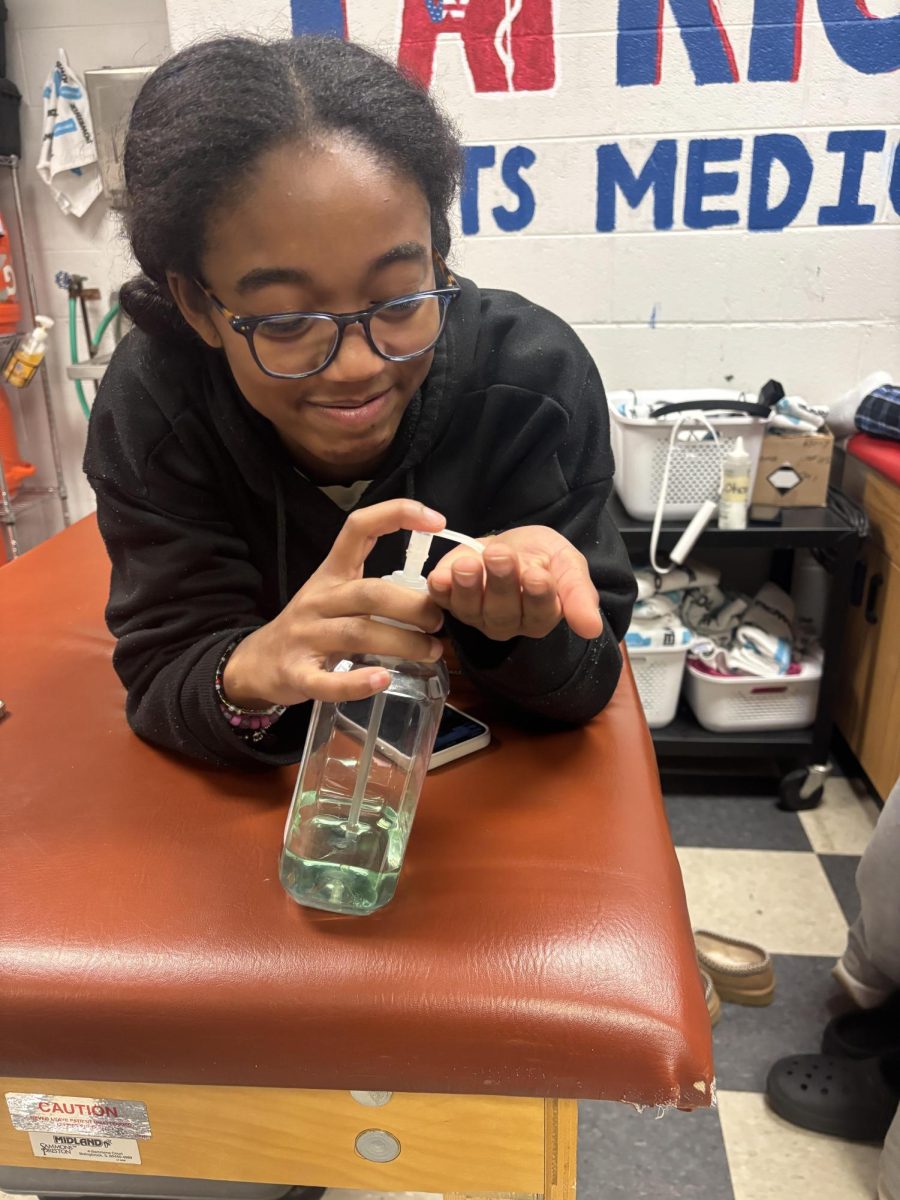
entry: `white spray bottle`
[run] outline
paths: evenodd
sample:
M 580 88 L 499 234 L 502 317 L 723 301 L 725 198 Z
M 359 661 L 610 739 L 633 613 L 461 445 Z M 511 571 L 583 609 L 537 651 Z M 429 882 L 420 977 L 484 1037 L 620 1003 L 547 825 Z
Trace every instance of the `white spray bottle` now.
M 280 881 L 290 896 L 304 906 L 345 914 L 366 915 L 386 905 L 393 897 L 450 684 L 444 663 L 419 662 L 357 654 L 338 663 L 334 670 L 339 673 L 361 667 L 382 667 L 390 673 L 389 687 L 367 700 L 315 704 L 286 827 L 280 867 Z M 447 530 L 437 534 L 412 532 L 403 569 L 384 578 L 410 590 L 428 591 L 423 571 L 434 536 L 456 542 L 482 553 L 485 546 L 467 536 Z

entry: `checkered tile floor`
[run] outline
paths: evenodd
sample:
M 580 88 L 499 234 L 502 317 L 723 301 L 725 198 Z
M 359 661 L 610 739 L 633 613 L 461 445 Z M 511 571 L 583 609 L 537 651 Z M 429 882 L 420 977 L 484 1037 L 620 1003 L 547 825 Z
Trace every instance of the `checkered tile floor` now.
M 769 1065 L 786 1054 L 818 1051 L 822 1029 L 830 1017 L 848 1005 L 829 972 L 844 947 L 846 926 L 859 911 L 853 875 L 877 818 L 877 808 L 859 786 L 844 778 L 830 779 L 822 806 L 804 814 L 783 813 L 766 798 L 667 794 L 666 803 L 693 924 L 759 942 L 773 954 L 777 995 L 771 1007 L 759 1009 L 723 1004 L 722 1018 L 714 1033 L 719 1109 L 694 1113 L 666 1112 L 661 1119 L 614 1104 L 583 1104 L 581 1114 L 579 1200 L 791 1200 L 809 1194 L 820 1200 L 874 1200 L 879 1150 L 801 1131 L 770 1113 L 762 1096 Z
M 714 1035 L 719 1109 L 689 1113 L 644 1111 L 613 1103 L 583 1103 L 580 1112 L 579 1200 L 790 1200 L 809 1195 L 818 1200 L 874 1200 L 879 1150 L 801 1131 L 769 1113 L 762 1093 L 769 1065 L 784 1054 L 817 1051 L 821 1032 L 830 1016 L 848 1006 L 829 971 L 844 947 L 846 927 L 858 910 L 853 874 L 877 819 L 877 808 L 858 785 L 840 776 L 829 780 L 823 805 L 808 813 L 794 814 L 779 812 L 770 799 L 668 793 L 665 800 L 680 861 L 693 924 L 762 943 L 774 956 L 777 998 L 769 1008 L 755 1009 L 726 1005 Z M 331 1191 L 325 1200 L 381 1200 L 358 1193 Z

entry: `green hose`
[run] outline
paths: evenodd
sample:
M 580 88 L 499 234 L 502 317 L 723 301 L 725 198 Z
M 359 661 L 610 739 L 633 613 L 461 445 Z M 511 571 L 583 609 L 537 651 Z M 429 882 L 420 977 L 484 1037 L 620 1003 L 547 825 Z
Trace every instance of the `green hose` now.
M 109 325 L 118 315 L 120 311 L 120 305 L 116 302 L 102 319 L 92 340 L 92 344 L 94 348 L 98 347 Z
M 72 364 L 78 366 L 76 298 L 70 296 L 69 303 L 69 320 L 70 354 Z M 118 316 L 121 308 L 117 302 L 104 316 L 91 340 L 92 348 L 97 349 L 108 327 Z M 81 380 L 74 381 L 79 402 L 85 418 L 89 420 L 91 410 L 86 398 Z
M 76 301 L 74 297 L 69 297 L 69 322 L 70 356 L 73 365 L 78 365 Z M 75 379 L 74 383 L 79 402 L 83 413 L 86 419 L 90 420 L 90 407 L 85 396 L 81 380 Z

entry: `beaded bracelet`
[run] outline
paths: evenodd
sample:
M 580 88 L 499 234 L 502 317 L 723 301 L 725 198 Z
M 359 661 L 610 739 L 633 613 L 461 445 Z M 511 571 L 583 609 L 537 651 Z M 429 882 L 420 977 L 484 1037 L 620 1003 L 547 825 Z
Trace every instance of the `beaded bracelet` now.
M 236 733 L 242 736 L 248 736 L 254 741 L 259 741 L 269 729 L 286 711 L 286 705 L 274 704 L 263 709 L 245 709 L 232 704 L 225 695 L 223 682 L 224 670 L 230 656 L 242 638 L 236 638 L 226 649 L 218 664 L 215 677 L 215 689 L 220 711 Z

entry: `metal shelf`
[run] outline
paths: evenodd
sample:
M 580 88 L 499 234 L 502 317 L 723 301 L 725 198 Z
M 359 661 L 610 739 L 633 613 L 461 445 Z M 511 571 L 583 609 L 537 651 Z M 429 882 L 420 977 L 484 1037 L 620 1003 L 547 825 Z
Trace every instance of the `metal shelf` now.
M 812 548 L 835 544 L 853 532 L 850 526 L 831 507 L 783 509 L 781 523 L 749 522 L 746 530 L 724 530 L 715 525 L 708 526 L 702 535 L 700 544 L 710 547 L 773 548 Z M 608 503 L 608 510 L 629 551 L 641 551 L 648 547 L 653 521 L 632 518 L 625 510 L 618 496 L 614 492 Z M 659 540 L 660 549 L 672 549 L 688 522 L 663 522 Z
M 55 477 L 55 485 L 46 487 L 34 483 L 22 486 L 14 500 L 10 498 L 0 461 L 0 531 L 8 556 L 14 558 L 21 552 L 15 524 L 19 517 L 49 499 L 54 499 L 59 504 L 63 525 L 67 527 L 70 523 L 67 491 L 63 475 L 61 452 L 45 362 L 38 368 L 36 381 L 42 394 L 44 415 Z M 13 248 L 21 257 L 19 264 L 19 278 L 25 280 L 30 308 L 30 316 L 32 326 L 37 313 L 37 298 L 31 271 L 31 253 L 24 219 L 18 172 L 20 161 L 17 156 L 0 156 L 0 168 L 8 168 L 11 177 L 16 219 L 17 246 Z M 1 338 L 5 357 L 17 335 Z M 3 560 L 2 549 L 0 545 L 0 564 Z
M 66 376 L 71 380 L 81 380 L 98 381 L 102 379 L 110 362 L 111 354 L 103 354 L 95 357 L 87 362 L 70 365 L 66 367 Z
M 822 641 L 825 659 L 814 726 L 804 730 L 755 733 L 715 733 L 702 728 L 684 702 L 672 723 L 651 733 L 662 769 L 669 760 L 792 759 L 803 765 L 827 760 L 833 726 L 833 708 L 838 686 L 839 654 L 843 625 L 850 596 L 852 570 L 860 542 L 859 531 L 833 507 L 783 509 L 780 524 L 750 522 L 746 530 L 720 530 L 716 525 L 706 527 L 697 543 L 697 551 L 719 548 L 770 549 L 781 566 L 795 548 L 828 548 L 832 567 L 830 592 Z M 634 563 L 647 560 L 653 521 L 636 519 L 628 515 L 615 492 L 608 501 L 608 510 Z M 658 544 L 662 550 L 671 549 L 686 527 L 687 522 L 664 522 Z
M 58 499 L 59 493 L 57 487 L 21 487 L 11 499 L 8 509 L 0 503 L 0 523 L 13 526 L 19 517 L 51 499 Z

